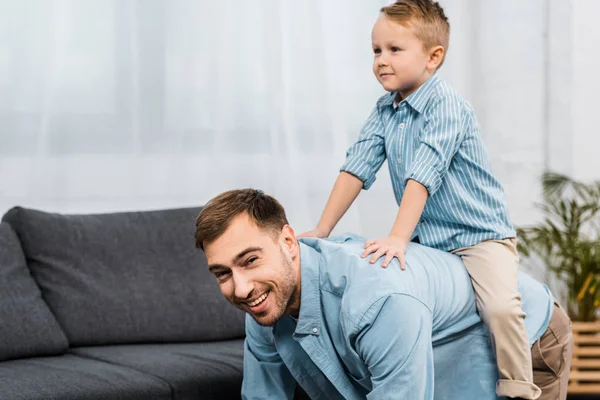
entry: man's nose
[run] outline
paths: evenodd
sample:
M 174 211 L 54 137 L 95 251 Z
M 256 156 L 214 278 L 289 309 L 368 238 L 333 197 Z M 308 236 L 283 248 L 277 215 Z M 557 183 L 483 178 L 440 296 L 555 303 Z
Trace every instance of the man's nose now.
M 233 274 L 234 290 L 234 294 L 237 299 L 247 299 L 253 290 L 254 286 L 251 280 L 247 276 L 244 272 L 240 271 L 235 271 Z

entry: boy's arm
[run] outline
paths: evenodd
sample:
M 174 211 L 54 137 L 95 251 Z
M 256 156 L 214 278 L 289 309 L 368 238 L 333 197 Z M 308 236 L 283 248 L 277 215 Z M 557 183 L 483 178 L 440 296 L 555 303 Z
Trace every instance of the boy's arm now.
M 398 213 L 393 227 L 390 236 L 396 237 L 405 243 L 409 242 L 414 231 L 420 219 L 425 206 L 428 195 L 427 189 L 423 185 L 418 182 L 413 180 L 409 180 L 402 198 Z
M 385 254 L 385 258 L 381 266 L 386 268 L 395 256 L 400 262 L 401 269 L 405 270 L 405 265 L 404 254 L 413 233 L 420 219 L 427 200 L 428 194 L 427 189 L 421 184 L 413 180 L 409 180 L 402 198 L 395 222 L 388 238 L 382 239 L 374 239 L 366 241 L 364 245 L 365 249 L 361 257 L 365 257 L 372 253 L 374 253 L 369 262 L 374 263 Z
M 377 104 L 363 126 L 357 142 L 350 147 L 347 152 L 345 161 L 340 170 L 350 173 L 360 179 L 363 183 L 363 187 L 365 190 L 369 189 L 375 180 L 378 171 L 386 158 L 384 135 L 385 135 L 385 129 L 382 122 L 382 117 Z
M 260 331 L 261 327 L 257 327 L 254 322 L 250 321 L 252 317 L 246 316 L 246 337 L 244 345 L 244 363 L 243 372 L 242 395 L 242 400 L 275 399 L 293 399 L 296 383 L 288 369 L 280 357 L 275 347 Z
M 337 223 L 345 213 L 361 191 L 363 183 L 360 179 L 349 173 L 342 171 L 339 175 L 335 183 L 327 203 L 315 230 L 301 234 L 299 237 L 328 237 L 331 232 Z
M 456 96 L 447 95 L 436 99 L 428 111 L 426 117 L 427 121 L 419 137 L 419 144 L 409 170 L 406 176 L 405 183 L 410 179 L 419 182 L 427 189 L 429 196 L 433 195 L 439 188 L 455 154 L 458 150 L 465 133 L 463 131 L 464 113 L 462 101 Z
M 385 160 L 384 128 L 381 119 L 379 107 L 376 106 L 363 126 L 358 141 L 348 149 L 345 161 L 319 221 L 315 230 L 303 233 L 299 237 L 313 236 L 320 237 L 327 237 L 359 194 L 362 188 L 367 189 L 373 184 L 377 172 Z
M 419 144 L 412 162 L 405 179 L 406 188 L 394 226 L 389 236 L 384 239 L 376 239 L 365 242 L 365 249 L 363 257 L 375 252 L 371 260 L 373 263 L 382 256 L 387 256 L 381 266 L 386 267 L 394 257 L 398 257 L 402 269 L 405 269 L 404 254 L 409 240 L 421 216 L 427 197 L 432 196 L 440 187 L 451 162 L 459 147 L 464 136 L 463 127 L 464 112 L 462 102 L 457 96 L 447 95 L 436 98 L 427 112 L 426 118 L 427 122 L 419 136 Z
M 434 379 L 434 371 L 432 341 L 432 312 L 422 303 L 409 295 L 397 294 L 381 300 L 370 308 L 360 322 L 356 343 L 356 351 L 365 362 L 371 375 L 372 391 L 367 395 L 367 399 L 416 399 L 429 400 L 433 399 Z

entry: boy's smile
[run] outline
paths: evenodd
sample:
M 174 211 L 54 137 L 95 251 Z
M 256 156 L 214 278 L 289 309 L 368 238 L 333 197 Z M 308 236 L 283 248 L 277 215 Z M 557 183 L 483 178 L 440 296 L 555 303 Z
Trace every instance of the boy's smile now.
M 435 72 L 435 68 L 431 69 L 429 52 L 424 47 L 423 42 L 416 37 L 412 27 L 408 27 L 393 21 L 383 13 L 376 22 L 372 32 L 372 43 L 374 55 L 373 71 L 377 79 L 386 90 L 392 92 L 399 92 L 402 98 L 406 98 L 420 86 Z

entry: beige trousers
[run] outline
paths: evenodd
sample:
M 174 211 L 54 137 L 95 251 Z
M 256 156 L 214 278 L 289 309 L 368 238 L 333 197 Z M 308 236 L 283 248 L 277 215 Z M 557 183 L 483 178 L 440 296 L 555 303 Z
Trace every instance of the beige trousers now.
M 565 400 L 567 397 L 567 392 L 570 368 L 573 350 L 573 339 L 571 327 L 571 322 L 565 311 L 555 302 L 554 311 L 548 327 L 546 331 L 539 340 L 535 342 L 531 350 L 533 366 L 533 382 L 541 389 L 542 393 L 538 400 Z
M 496 355 L 499 378 L 496 387 L 497 396 L 515 397 L 526 399 L 538 399 L 542 392 L 534 382 L 531 352 L 524 322 L 525 315 L 521 307 L 521 298 L 517 286 L 517 278 L 519 258 L 516 249 L 516 239 L 510 238 L 501 240 L 488 240 L 471 247 L 456 249 L 451 252 L 461 257 L 471 278 L 475 292 L 477 308 L 482 319 L 489 329 L 493 349 Z

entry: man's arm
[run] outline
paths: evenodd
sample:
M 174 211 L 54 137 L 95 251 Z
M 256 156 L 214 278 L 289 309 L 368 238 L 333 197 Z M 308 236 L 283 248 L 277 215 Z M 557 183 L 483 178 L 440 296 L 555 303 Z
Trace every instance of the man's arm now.
M 247 400 L 270 399 L 293 399 L 296 382 L 277 352 L 276 348 L 265 333 L 270 328 L 265 328 L 258 326 L 247 314 L 246 319 L 246 336 L 244 348 L 244 365 L 242 389 L 242 399 Z
M 367 311 L 359 324 L 360 330 L 356 339 L 357 352 L 365 362 L 371 374 L 372 390 L 366 398 L 373 399 L 389 398 L 411 400 L 432 400 L 434 392 L 434 377 L 432 339 L 432 313 L 423 303 L 408 295 L 396 294 L 380 300 Z

